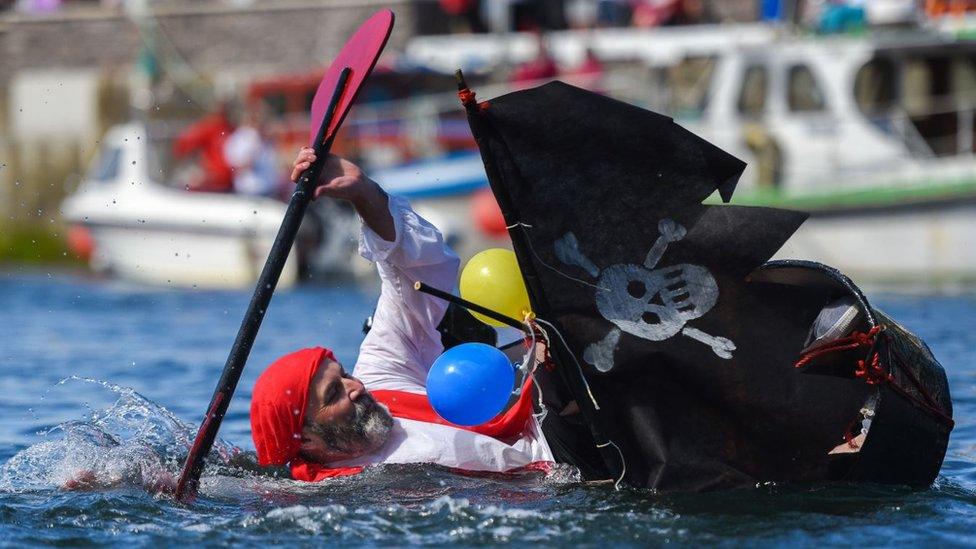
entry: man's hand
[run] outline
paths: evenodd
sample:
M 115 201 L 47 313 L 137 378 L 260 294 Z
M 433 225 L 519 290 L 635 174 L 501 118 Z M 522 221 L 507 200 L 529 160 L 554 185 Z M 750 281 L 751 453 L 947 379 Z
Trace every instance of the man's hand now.
M 387 195 L 376 183 L 367 177 L 358 166 L 331 153 L 327 158 L 319 179 L 319 185 L 314 192 L 313 199 L 323 196 L 350 201 L 365 223 L 382 238 L 388 241 L 395 240 L 395 228 L 393 220 L 389 213 Z M 295 183 L 301 175 L 316 159 L 313 148 L 304 147 L 300 150 L 293 164 L 291 179 Z
M 355 203 L 369 193 L 371 185 L 375 185 L 365 176 L 358 166 L 335 155 L 330 154 L 327 159 L 320 175 L 319 182 L 314 194 L 314 198 L 325 196 L 338 199 L 343 199 Z M 313 148 L 304 147 L 300 150 L 293 165 L 291 180 L 296 183 L 302 172 L 308 169 L 316 159 Z
M 68 491 L 92 491 L 104 486 L 92 470 L 79 470 L 62 485 L 62 489 Z
M 93 491 L 113 488 L 122 484 L 126 481 L 122 476 L 101 477 L 92 470 L 84 469 L 76 472 L 71 478 L 64 482 L 61 488 L 66 491 Z M 142 475 L 140 485 L 148 492 L 153 495 L 170 494 L 176 493 L 177 479 L 164 469 L 149 471 L 144 470 L 140 471 Z

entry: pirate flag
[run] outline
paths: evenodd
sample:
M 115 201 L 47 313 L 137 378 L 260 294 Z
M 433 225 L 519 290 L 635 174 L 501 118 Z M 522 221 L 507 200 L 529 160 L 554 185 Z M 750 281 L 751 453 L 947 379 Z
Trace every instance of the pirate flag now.
M 858 290 L 840 273 L 816 264 L 793 262 L 765 264 L 807 217 L 804 213 L 770 208 L 702 205 L 703 200 L 717 191 L 726 203 L 745 164 L 674 123 L 670 118 L 558 82 L 478 103 L 466 88 L 460 93 L 495 196 L 502 209 L 540 327 L 549 341 L 554 364 L 537 372 L 548 413 L 543 427 L 558 459 L 577 465 L 587 478 L 610 478 L 663 491 L 721 489 L 753 485 L 761 481 L 818 481 L 846 478 L 929 484 L 940 467 L 952 421 L 943 370 L 918 344 L 910 369 L 922 389 L 887 424 L 897 429 L 915 428 L 912 464 L 881 474 L 864 461 L 873 442 L 876 454 L 890 455 L 898 441 L 863 436 L 865 423 L 880 423 L 889 394 L 900 396 L 887 376 L 896 368 L 882 360 L 882 344 L 895 330 L 886 330 Z

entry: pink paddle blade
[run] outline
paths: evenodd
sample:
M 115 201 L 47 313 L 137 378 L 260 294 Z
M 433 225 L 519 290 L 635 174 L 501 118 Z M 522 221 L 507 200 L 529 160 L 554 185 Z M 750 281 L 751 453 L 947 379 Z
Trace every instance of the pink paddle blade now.
M 331 64 L 322 79 L 314 97 L 311 110 L 310 146 L 314 147 L 314 141 L 324 118 L 333 92 L 336 86 L 342 69 L 348 67 L 352 70 L 345 87 L 347 91 L 340 100 L 329 128 L 325 135 L 326 139 L 330 138 L 339 128 L 361 89 L 362 85 L 373 69 L 377 60 L 384 48 L 390 35 L 394 21 L 394 13 L 389 10 L 381 10 L 369 18 L 346 43 Z

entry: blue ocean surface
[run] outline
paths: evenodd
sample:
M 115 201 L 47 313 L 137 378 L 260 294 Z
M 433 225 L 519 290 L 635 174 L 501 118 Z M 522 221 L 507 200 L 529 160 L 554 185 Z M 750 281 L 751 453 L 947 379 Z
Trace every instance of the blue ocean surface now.
M 365 545 L 529 543 L 551 546 L 588 545 L 762 545 L 793 546 L 976 545 L 976 294 L 936 295 L 875 295 L 872 301 L 926 340 L 949 374 L 957 422 L 941 474 L 933 487 L 921 490 L 877 485 L 770 485 L 724 493 L 661 495 L 645 490 L 582 485 L 570 468 L 515 477 L 461 476 L 425 465 L 375 468 L 362 475 L 312 485 L 258 473 L 229 458 L 241 449 L 252 450 L 248 420 L 250 389 L 263 366 L 282 354 L 312 344 L 332 347 L 343 364 L 355 363 L 363 318 L 372 311 L 376 291 L 350 285 L 301 287 L 275 296 L 224 425 L 216 454 L 203 479 L 200 499 L 185 506 L 141 488 L 158 476 L 178 473 L 180 460 L 210 398 L 250 293 L 158 289 L 63 274 L 0 272 L 0 545 L 213 545 L 230 543 L 255 546 L 324 544 Z M 63 491 L 59 486 L 85 468 L 117 481 L 114 488 L 91 491 Z

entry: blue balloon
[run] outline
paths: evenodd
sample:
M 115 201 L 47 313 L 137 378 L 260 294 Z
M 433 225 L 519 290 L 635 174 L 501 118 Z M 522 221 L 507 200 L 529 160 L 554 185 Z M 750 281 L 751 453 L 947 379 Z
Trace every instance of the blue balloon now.
M 429 371 L 427 379 L 427 395 L 435 411 L 444 419 L 454 424 L 468 426 L 482 424 L 499 414 L 504 408 L 512 394 L 515 378 L 514 367 L 504 353 L 490 345 L 479 343 L 465 343 L 449 349 L 435 360 Z

